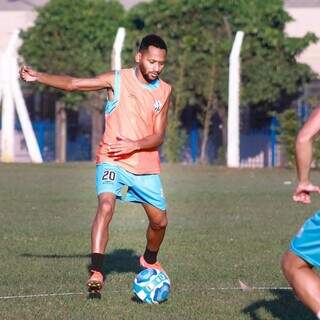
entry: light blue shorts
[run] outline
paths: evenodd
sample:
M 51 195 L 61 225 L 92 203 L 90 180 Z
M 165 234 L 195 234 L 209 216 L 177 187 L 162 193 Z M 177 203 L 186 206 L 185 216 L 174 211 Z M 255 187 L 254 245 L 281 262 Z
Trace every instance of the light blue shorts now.
M 313 215 L 313 216 L 306 220 L 296 235 L 291 241 L 291 251 L 311 265 L 317 268 L 320 268 L 320 210 Z
M 166 210 L 166 201 L 163 193 L 163 189 L 160 177 L 158 174 L 145 174 L 139 175 L 129 172 L 117 165 L 109 163 L 96 164 L 96 192 L 99 196 L 101 193 L 110 192 L 116 195 L 117 199 L 130 202 L 144 203 L 149 204 L 162 210 Z M 127 192 L 123 195 L 123 190 L 127 185 Z

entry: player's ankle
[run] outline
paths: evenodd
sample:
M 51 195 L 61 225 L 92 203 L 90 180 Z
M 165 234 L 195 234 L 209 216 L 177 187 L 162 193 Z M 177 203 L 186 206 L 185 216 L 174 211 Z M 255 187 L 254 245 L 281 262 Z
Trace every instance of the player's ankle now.
M 104 254 L 98 253 L 92 253 L 91 256 L 91 268 L 90 266 L 91 272 L 92 272 L 96 271 L 102 273 L 104 257 Z
M 103 275 L 103 271 L 99 269 L 100 270 L 95 269 L 92 269 L 90 270 L 91 274 L 95 274 L 93 273 L 98 274 L 99 274 Z
M 157 257 L 158 251 L 152 251 L 147 248 L 146 248 L 143 256 L 145 261 L 149 264 L 153 264 L 157 262 Z

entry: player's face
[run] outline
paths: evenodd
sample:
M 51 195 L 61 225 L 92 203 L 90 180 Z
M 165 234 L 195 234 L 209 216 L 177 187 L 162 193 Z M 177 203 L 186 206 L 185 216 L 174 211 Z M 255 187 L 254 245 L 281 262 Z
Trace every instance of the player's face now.
M 154 47 L 155 46 L 149 46 L 148 49 L 142 52 L 138 52 L 136 56 L 136 61 L 143 77 L 147 82 L 150 82 L 156 79 L 157 79 L 164 67 L 166 58 L 166 50 Z

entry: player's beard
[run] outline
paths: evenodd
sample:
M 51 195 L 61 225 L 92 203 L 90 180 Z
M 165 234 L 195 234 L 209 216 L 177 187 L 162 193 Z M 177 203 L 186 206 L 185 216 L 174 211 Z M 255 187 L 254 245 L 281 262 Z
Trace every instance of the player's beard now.
M 143 64 L 141 64 L 139 65 L 140 71 L 143 77 L 147 82 L 151 82 L 158 78 L 159 74 L 157 73 L 158 74 L 154 77 L 150 75 L 153 73 L 156 74 L 155 72 L 148 72 L 146 68 L 145 68 Z

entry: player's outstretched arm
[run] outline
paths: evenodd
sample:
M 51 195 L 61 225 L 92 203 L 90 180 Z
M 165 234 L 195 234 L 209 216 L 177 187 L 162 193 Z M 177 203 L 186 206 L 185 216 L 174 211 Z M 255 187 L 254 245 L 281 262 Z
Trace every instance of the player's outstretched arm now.
M 54 75 L 37 71 L 27 66 L 23 66 L 20 70 L 20 75 L 21 79 L 27 82 L 34 82 L 36 81 L 40 83 L 60 89 L 67 91 L 91 91 L 100 90 L 105 88 L 112 87 L 113 72 L 107 72 L 97 76 L 93 78 L 77 78 L 65 75 Z
M 293 201 L 300 202 L 306 204 L 311 203 L 310 193 L 315 192 L 320 193 L 320 187 L 313 185 L 310 181 L 310 170 L 312 159 L 313 151 L 312 153 L 313 143 L 314 139 L 320 131 L 320 108 L 317 108 L 311 115 L 299 132 L 296 139 L 296 159 L 297 173 L 299 182 L 297 187 L 293 195 Z

